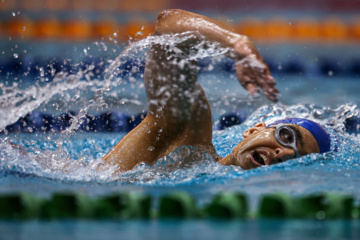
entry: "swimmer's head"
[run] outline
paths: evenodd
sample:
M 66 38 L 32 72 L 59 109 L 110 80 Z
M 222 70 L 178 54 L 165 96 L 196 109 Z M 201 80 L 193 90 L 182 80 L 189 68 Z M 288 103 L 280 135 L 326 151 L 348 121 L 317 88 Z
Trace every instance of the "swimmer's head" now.
M 244 139 L 236 146 L 230 154 L 219 162 L 225 165 L 236 165 L 240 166 L 244 169 L 250 169 L 265 165 L 270 165 L 286 161 L 298 157 L 313 153 L 321 153 L 330 151 L 330 138 L 327 132 L 318 124 L 310 120 L 298 118 L 288 118 L 272 123 L 267 126 L 263 123 L 260 123 L 249 129 L 243 132 Z

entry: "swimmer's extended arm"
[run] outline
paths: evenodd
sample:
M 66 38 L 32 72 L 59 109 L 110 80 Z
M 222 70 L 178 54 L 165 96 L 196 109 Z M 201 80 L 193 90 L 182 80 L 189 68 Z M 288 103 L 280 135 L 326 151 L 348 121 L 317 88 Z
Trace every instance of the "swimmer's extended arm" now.
M 182 10 L 164 10 L 159 14 L 154 33 L 158 35 L 165 34 L 172 34 L 188 32 L 204 37 L 206 40 L 220 43 L 221 47 L 228 47 L 229 49 L 227 56 L 235 60 L 236 62 L 236 73 L 239 81 L 244 88 L 251 94 L 259 92 L 259 88 L 262 88 L 266 96 L 271 100 L 276 101 L 277 99 L 278 90 L 274 87 L 276 83 L 271 75 L 268 67 L 261 56 L 256 49 L 254 45 L 247 36 L 241 35 L 234 32 L 213 19 L 200 15 Z
M 148 99 L 148 114 L 141 124 L 124 137 L 103 159 L 110 164 L 117 164 L 119 171 L 126 171 L 132 169 L 141 162 L 152 164 L 161 157 L 165 156 L 172 151 L 183 145 L 200 146 L 217 159 L 214 147 L 211 142 L 212 138 L 212 121 L 211 110 L 207 99 L 200 85 L 197 81 L 197 61 L 187 59 L 186 54 L 197 42 L 204 39 L 211 42 L 217 42 L 221 46 L 229 49 L 227 56 L 237 61 L 237 75 L 240 83 L 251 93 L 257 92 L 260 86 L 271 100 L 275 100 L 277 91 L 274 87 L 275 82 L 270 74 L 267 66 L 248 38 L 233 32 L 212 19 L 203 16 L 180 10 L 165 10 L 160 13 L 154 31 L 154 35 L 175 34 L 179 33 L 191 36 L 190 41 L 186 41 L 177 45 L 186 55 L 179 54 L 173 49 L 168 50 L 166 45 L 154 44 L 150 47 L 145 68 L 145 86 Z

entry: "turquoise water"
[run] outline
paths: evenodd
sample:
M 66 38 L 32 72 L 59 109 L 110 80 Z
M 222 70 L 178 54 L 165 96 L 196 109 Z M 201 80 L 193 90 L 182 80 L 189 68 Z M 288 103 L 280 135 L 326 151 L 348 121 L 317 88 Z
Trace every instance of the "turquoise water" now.
M 273 166 L 264 166 L 247 172 L 235 166 L 226 167 L 215 162 L 207 155 L 198 156 L 195 149 L 185 146 L 159 161 L 153 166 L 141 165 L 129 172 L 115 175 L 113 168 L 105 165 L 101 158 L 123 137 L 125 133 L 82 133 L 78 131 L 80 119 L 88 113 L 98 114 L 108 111 L 120 111 L 130 115 L 146 111 L 144 89 L 141 73 L 122 75 L 118 72 L 111 78 L 94 74 L 89 67 L 80 73 L 39 76 L 34 79 L 12 79 L 8 75 L 2 82 L 0 100 L 1 111 L 0 128 L 16 122 L 19 117 L 34 111 L 57 115 L 67 111 L 74 111 L 77 117 L 66 131 L 51 133 L 13 133 L 0 135 L 0 193 L 26 192 L 48 198 L 54 192 L 78 192 L 94 196 L 104 195 L 124 191 L 144 192 L 156 198 L 170 191 L 182 190 L 190 193 L 201 204 L 207 203 L 215 193 L 226 191 L 247 193 L 252 210 L 256 208 L 261 195 L 267 193 L 282 192 L 294 195 L 302 195 L 327 191 L 353 195 L 356 199 L 360 199 L 358 184 L 360 180 L 360 135 L 346 130 L 345 121 L 359 116 L 359 96 L 360 83 L 357 77 L 306 75 L 295 75 L 275 74 L 281 94 L 280 103 L 272 104 L 261 95 L 253 98 L 249 97 L 230 72 L 213 71 L 201 73 L 199 77 L 213 109 L 214 129 L 222 113 L 243 112 L 249 116 L 243 124 L 221 131 L 214 130 L 213 142 L 219 154 L 225 156 L 242 138 L 242 132 L 259 121 L 271 122 L 284 117 L 305 117 L 318 121 L 327 126 L 333 137 L 332 147 L 338 151 L 322 154 L 314 154 Z M 180 239 L 196 238 L 201 233 L 210 238 L 216 236 L 226 236 L 230 239 L 244 235 L 250 236 L 254 239 L 261 239 L 265 236 L 275 239 L 287 239 L 298 234 L 301 239 L 314 239 L 321 235 L 325 238 L 357 239 L 359 221 L 328 221 L 324 222 L 304 221 L 252 221 L 234 222 L 188 221 L 171 222 L 153 221 L 105 222 L 77 221 L 42 222 L 35 221 L 23 222 L 4 222 L 0 223 L 1 239 L 19 238 L 24 239 L 44 239 L 54 232 L 59 239 L 68 236 L 78 238 L 91 235 L 95 239 L 112 239 L 115 234 L 142 239 L 135 233 L 143 229 L 149 232 L 148 239 L 155 239 L 171 232 Z M 141 46 L 144 53 L 149 42 L 145 40 L 134 47 L 136 52 L 127 57 L 139 57 L 136 48 Z M 27 156 L 11 147 L 8 140 L 18 144 L 26 150 Z M 115 71 L 121 62 L 115 60 L 106 66 L 109 72 Z M 197 160 L 189 164 L 186 159 Z M 36 235 L 37 230 L 44 234 Z
M 360 236 L 359 227 L 360 222 L 332 220 L 333 221 L 279 220 L 239 221 L 210 221 L 188 220 L 184 221 L 178 220 L 169 220 L 165 221 L 128 221 L 124 222 L 94 221 L 54 221 L 50 222 L 32 221 L 20 223 L 16 222 L 0 222 L 1 239 L 5 240 L 16 239 L 35 239 L 39 240 L 46 239 L 101 239 L 105 240 L 112 239 L 131 239 L 135 240 L 140 239 L 168 239 L 170 235 L 172 239 L 227 239 L 231 240 L 244 238 L 257 240 L 258 239 L 268 239 L 272 240 L 281 239 L 307 239 L 311 240 L 320 239 L 356 239 Z
M 337 147 L 337 151 L 323 154 L 313 154 L 277 165 L 261 167 L 250 171 L 245 171 L 235 166 L 226 167 L 213 161 L 210 156 L 205 155 L 199 156 L 194 148 L 185 146 L 157 162 L 154 166 L 140 165 L 135 169 L 126 173 L 114 175 L 112 167 L 100 172 L 96 169 L 103 164 L 101 157 L 125 135 L 117 133 L 80 133 L 63 138 L 63 134 L 23 134 L 10 135 L 3 139 L 0 145 L 3 149 L 1 157 L 1 191 L 21 191 L 36 193 L 42 195 L 61 190 L 74 191 L 80 190 L 91 195 L 104 194 L 126 190 L 143 191 L 151 194 L 158 195 L 171 190 L 187 190 L 201 201 L 205 201 L 216 192 L 225 190 L 245 192 L 255 199 L 262 194 L 276 191 L 280 191 L 293 194 L 305 194 L 324 191 L 333 191 L 351 194 L 359 198 L 357 183 L 360 179 L 360 152 L 357 147 L 360 140 L 358 135 L 347 133 L 344 129 L 343 121 L 351 114 L 357 114 L 357 106 L 349 105 L 343 105 L 334 109 L 321 107 L 313 105 L 297 105 L 289 106 L 274 104 L 264 106 L 255 111 L 242 125 L 234 126 L 223 131 L 214 131 L 213 142 L 219 154 L 225 156 L 242 138 L 242 132 L 260 120 L 268 123 L 280 118 L 296 115 L 302 117 L 314 118 L 326 125 L 333 136 L 332 148 Z M 17 150 L 12 149 L 5 139 L 10 139 L 23 147 L 29 154 L 23 155 Z M 197 160 L 190 164 L 185 161 L 188 158 Z
M 286 75 L 278 71 L 274 73 L 281 94 L 279 103 L 273 104 L 263 96 L 250 97 L 239 85 L 232 71 L 217 67 L 225 59 L 221 57 L 222 49 L 215 49 L 203 52 L 201 57 L 213 56 L 207 71 L 201 71 L 199 79 L 208 97 L 213 113 L 214 129 L 223 113 L 240 112 L 248 116 L 247 120 L 241 125 L 222 131 L 214 131 L 213 142 L 219 154 L 225 157 L 242 138 L 242 132 L 260 121 L 268 123 L 284 117 L 306 117 L 317 121 L 326 126 L 333 136 L 333 146 L 337 145 L 339 151 L 323 154 L 314 154 L 273 166 L 263 167 L 249 171 L 243 171 L 237 167 L 226 167 L 216 163 L 208 156 L 197 156 L 195 150 L 186 146 L 160 160 L 153 166 L 141 165 L 132 171 L 118 175 L 113 174 L 114 169 L 104 164 L 101 158 L 123 137 L 125 133 L 82 133 L 77 130 L 81 126 L 82 117 L 89 113 L 96 115 L 108 111 L 119 111 L 129 115 L 146 112 L 146 103 L 141 64 L 145 59 L 147 48 L 151 42 L 181 41 L 164 37 L 146 39 L 132 45 L 127 53 L 104 63 L 104 75 L 93 72 L 97 66 L 81 63 L 75 65 L 87 65 L 72 72 L 58 72 L 19 79 L 8 76 L 1 87 L 0 110 L 3 116 L 0 120 L 0 128 L 13 123 L 30 112 L 41 112 L 58 116 L 61 112 L 74 111 L 74 117 L 70 126 L 61 132 L 33 133 L 12 133 L 0 135 L 0 158 L 1 192 L 14 191 L 26 191 L 44 195 L 60 190 L 76 191 L 81 190 L 91 195 L 102 194 L 125 190 L 143 191 L 157 195 L 174 188 L 188 191 L 201 201 L 205 201 L 216 192 L 226 189 L 232 191 L 244 191 L 256 200 L 261 194 L 274 191 L 282 191 L 295 194 L 303 194 L 320 191 L 337 191 L 360 196 L 355 186 L 359 176 L 359 136 L 346 130 L 345 121 L 358 117 L 360 100 L 358 94 L 360 83 L 356 77 L 332 75 L 322 76 L 314 73 Z M 29 154 L 25 155 L 9 145 L 8 140 L 18 144 Z M 131 59 L 135 65 L 130 68 L 123 68 L 124 59 Z M 185 159 L 197 160 L 190 166 Z M 186 158 L 179 158 L 179 152 L 187 154 Z M 262 48 L 269 55 L 269 48 Z M 282 51 L 288 51 L 290 47 L 286 46 Z M 333 48 L 336 54 L 341 49 Z M 303 57 L 310 58 L 309 52 Z M 294 47 L 293 52 L 300 49 Z M 354 128 L 359 128 L 356 122 Z

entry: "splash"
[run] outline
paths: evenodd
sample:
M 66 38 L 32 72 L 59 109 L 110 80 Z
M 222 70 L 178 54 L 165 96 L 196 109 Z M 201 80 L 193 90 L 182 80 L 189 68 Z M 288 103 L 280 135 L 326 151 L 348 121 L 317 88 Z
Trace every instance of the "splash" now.
M 70 60 L 64 61 L 62 68 L 67 69 L 57 72 L 52 64 L 49 64 L 47 69 L 40 67 L 39 73 L 34 84 L 30 84 L 24 89 L 25 84 L 16 77 L 9 84 L 0 83 L 0 132 L 7 134 L 5 127 L 14 123 L 20 118 L 34 111 L 48 112 L 70 112 L 76 110 L 75 114 L 72 114 L 71 124 L 59 134 L 51 132 L 44 134 L 36 133 L 34 138 L 19 134 L 9 135 L 2 140 L 1 146 L 4 150 L 1 157 L 3 170 L 18 172 L 56 179 L 67 179 L 83 181 L 113 179 L 108 169 L 103 169 L 101 157 L 105 152 L 100 150 L 96 156 L 89 154 L 88 148 L 100 143 L 96 142 L 90 146 L 84 143 L 78 147 L 85 150 L 75 156 L 70 153 L 76 151 L 69 145 L 79 134 L 79 130 L 88 113 L 109 111 L 113 108 L 114 102 L 118 102 L 122 105 L 136 105 L 146 111 L 145 101 L 138 89 L 143 89 L 145 84 L 141 81 L 147 49 L 153 44 L 161 44 L 173 51 L 180 51 L 176 46 L 194 38 L 191 34 L 186 33 L 174 35 L 152 36 L 136 42 L 131 42 L 115 60 L 103 60 L 99 63 L 83 61 L 66 67 Z M 193 52 L 189 58 L 219 57 L 229 49 L 222 49 L 216 44 L 210 43 L 204 40 L 199 41 L 196 47 L 203 50 Z M 24 156 L 16 149 L 10 148 L 10 143 L 17 143 L 28 153 Z M 95 41 L 94 45 L 105 52 L 109 49 L 104 43 Z M 84 57 L 91 57 L 89 47 L 84 49 Z M 131 89 L 134 94 L 128 94 L 129 84 Z M 113 146 L 117 142 L 111 142 L 108 146 Z M 106 173 L 99 174 L 99 169 Z M 28 132 L 34 131 L 29 127 Z M 102 73 L 97 70 L 103 68 Z M 26 75 L 31 70 L 27 69 Z
M 92 133 L 74 135 L 65 139 L 60 136 L 44 134 L 19 135 L 15 138 L 7 137 L 0 142 L 1 152 L 1 174 L 11 174 L 18 173 L 62 181 L 95 182 L 116 182 L 122 184 L 133 184 L 151 186 L 170 186 L 200 184 L 212 182 L 218 183 L 235 179 L 241 179 L 264 175 L 276 171 L 285 172 L 301 169 L 302 174 L 310 169 L 315 172 L 319 168 L 327 177 L 331 177 L 332 172 L 352 172 L 360 167 L 359 157 L 360 151 L 356 149 L 360 142 L 359 137 L 344 131 L 344 120 L 351 110 L 355 114 L 358 110 L 355 106 L 343 105 L 335 109 L 310 105 L 283 106 L 279 105 L 265 105 L 253 113 L 243 124 L 221 131 L 215 131 L 213 143 L 220 155 L 224 156 L 230 153 L 232 149 L 242 139 L 241 132 L 254 125 L 260 120 L 274 121 L 280 118 L 294 116 L 307 117 L 325 124 L 336 142 L 338 151 L 322 154 L 312 154 L 277 165 L 262 167 L 248 171 L 244 171 L 238 167 L 234 166 L 227 167 L 217 163 L 208 155 L 193 147 L 184 146 L 160 160 L 153 166 L 142 164 L 133 170 L 122 174 L 113 174 L 115 168 L 105 165 L 101 158 L 123 135 Z M 25 156 L 17 149 L 12 148 L 8 142 L 10 139 L 24 148 L 29 153 Z
M 160 44 L 168 46 L 174 49 L 174 51 L 181 51 L 175 46 L 191 39 L 193 35 L 186 33 L 173 35 L 151 36 L 142 40 L 130 43 L 115 60 L 102 61 L 97 64 L 104 68 L 104 74 L 96 74 L 94 63 L 86 64 L 81 62 L 73 65 L 73 67 L 83 66 L 83 68 L 74 69 L 74 73 L 62 71 L 56 73 L 51 67 L 51 81 L 44 76 L 44 70 L 42 67 L 37 82 L 24 90 L 23 91 L 15 80 L 11 86 L 0 83 L 0 115 L 3 116 L 0 120 L 0 130 L 15 122 L 21 117 L 39 108 L 42 104 L 46 104 L 57 95 L 68 103 L 73 101 L 82 102 L 77 119 L 81 119 L 90 109 L 103 110 L 109 108 L 108 103 L 104 100 L 107 95 L 117 96 L 115 92 L 119 87 L 136 81 L 135 76 L 140 73 L 140 78 L 144 77 L 139 67 L 144 65 L 147 49 L 153 44 Z M 195 47 L 204 50 L 193 52 L 190 58 L 218 57 L 223 55 L 228 49 L 219 47 L 218 44 L 210 43 L 203 39 Z M 89 91 L 93 94 L 92 99 L 88 100 L 81 97 L 80 91 Z M 79 121 L 74 121 L 73 125 L 67 131 L 77 130 Z M 104 51 L 108 51 L 105 44 L 96 42 L 95 45 L 101 45 Z M 130 68 L 122 68 L 127 64 L 130 58 L 132 61 Z M 135 99 L 129 100 L 125 98 L 120 101 L 132 101 L 139 104 Z M 62 111 L 71 110 L 63 108 Z M 138 84 L 141 89 L 141 84 Z
M 274 166 L 262 167 L 247 172 L 235 166 L 227 167 L 216 163 L 210 156 L 192 147 L 185 146 L 161 159 L 153 166 L 142 164 L 130 172 L 114 175 L 115 168 L 104 164 L 102 158 L 124 135 L 89 133 L 82 133 L 78 131 L 87 114 L 92 111 L 97 112 L 107 111 L 124 103 L 136 105 L 142 110 L 146 110 L 145 102 L 139 90 L 144 90 L 142 70 L 147 50 L 151 44 L 161 44 L 171 46 L 190 40 L 191 35 L 175 35 L 153 36 L 130 44 L 116 59 L 101 62 L 104 67 L 104 74 L 96 74 L 95 64 L 76 64 L 85 66 L 74 72 L 53 72 L 51 81 L 40 75 L 35 85 L 23 89 L 16 83 L 10 86 L 1 84 L 0 107 L 0 130 L 15 122 L 21 117 L 35 110 L 43 110 L 55 100 L 62 102 L 62 106 L 54 109 L 61 112 L 70 111 L 75 105 L 78 109 L 68 128 L 58 133 L 12 134 L 3 137 L 0 142 L 0 174 L 4 176 L 12 175 L 29 176 L 50 179 L 57 181 L 84 182 L 98 182 L 102 183 L 115 182 L 119 184 L 133 184 L 151 186 L 163 186 L 186 185 L 228 181 L 234 179 L 248 179 L 272 173 L 284 174 L 295 169 L 301 169 L 300 175 L 309 170 L 321 172 L 326 179 L 330 178 L 333 172 L 341 173 L 352 176 L 352 171 L 360 169 L 359 159 L 360 153 L 357 147 L 360 141 L 358 136 L 345 132 L 344 121 L 360 114 L 356 105 L 345 104 L 334 108 L 312 104 L 303 104 L 288 106 L 279 104 L 265 105 L 254 112 L 242 125 L 214 133 L 214 145 L 221 156 L 227 155 L 236 144 L 242 139 L 241 132 L 260 121 L 268 123 L 282 118 L 296 116 L 315 120 L 328 128 L 334 139 L 333 148 L 337 147 L 339 152 L 322 154 L 313 154 Z M 222 55 L 229 50 L 203 40 L 199 42 L 197 48 L 205 50 L 193 52 L 190 58 L 201 58 L 212 57 L 212 66 L 222 59 Z M 249 102 L 247 98 L 232 102 L 223 97 L 213 98 L 213 106 L 223 109 L 227 105 L 238 105 Z M 14 149 L 9 143 L 10 141 L 21 146 L 28 154 L 24 154 L 18 149 Z M 132 65 L 125 67 L 130 57 Z M 209 66 L 210 75 L 215 68 Z M 107 49 L 104 44 L 100 44 L 102 49 Z
M 314 120 L 325 126 L 332 136 L 332 149 L 334 150 L 336 144 L 337 152 L 332 152 L 321 154 L 311 154 L 294 160 L 271 166 L 266 166 L 248 171 L 244 171 L 238 167 L 234 166 L 227 167 L 214 162 L 212 158 L 200 152 L 192 147 L 183 147 L 166 157 L 160 160 L 153 166 L 149 166 L 143 165 L 123 175 L 122 178 L 132 182 L 147 184 L 156 184 L 170 185 L 228 181 L 229 179 L 248 178 L 254 176 L 260 176 L 264 174 L 275 170 L 286 171 L 293 170 L 297 168 L 301 168 L 305 171 L 310 170 L 315 172 L 316 168 L 322 168 L 326 173 L 335 171 L 339 172 L 354 171 L 359 167 L 360 162 L 359 158 L 360 150 L 354 150 L 360 142 L 359 136 L 347 133 L 345 129 L 344 123 L 349 116 L 357 115 L 358 111 L 357 107 L 353 105 L 342 105 L 334 109 L 312 105 L 305 105 L 301 104 L 293 106 L 276 105 L 266 105 L 260 108 L 251 115 L 243 124 L 229 128 L 223 131 L 214 131 L 213 143 L 219 155 L 225 156 L 231 152 L 233 148 L 243 139 L 241 133 L 261 121 L 268 123 L 284 118 L 297 116 Z M 198 160 L 190 164 L 186 163 L 188 158 Z

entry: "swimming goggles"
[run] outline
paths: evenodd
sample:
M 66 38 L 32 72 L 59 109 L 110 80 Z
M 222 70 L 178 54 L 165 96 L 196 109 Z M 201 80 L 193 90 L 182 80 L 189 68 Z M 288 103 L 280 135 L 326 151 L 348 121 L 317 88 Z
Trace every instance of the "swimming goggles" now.
M 284 124 L 279 124 L 275 125 L 271 125 L 268 127 L 275 127 L 275 129 L 274 136 L 277 142 L 284 147 L 293 149 L 295 151 L 296 157 L 296 158 L 301 157 L 300 153 L 299 153 L 296 145 L 297 139 L 295 131 L 289 126 Z

